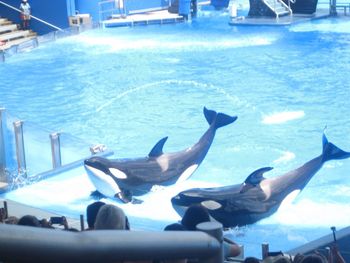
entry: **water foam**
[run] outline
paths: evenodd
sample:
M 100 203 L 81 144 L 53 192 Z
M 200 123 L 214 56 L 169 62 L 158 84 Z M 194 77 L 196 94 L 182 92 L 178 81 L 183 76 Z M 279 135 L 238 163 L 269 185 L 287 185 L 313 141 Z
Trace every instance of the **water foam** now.
M 279 124 L 287 122 L 293 120 L 303 118 L 305 115 L 304 111 L 285 111 L 281 112 L 278 112 L 263 116 L 262 123 L 270 125 L 271 124 Z
M 160 37 L 153 37 L 153 39 L 140 38 L 136 41 L 133 39 L 121 38 L 117 36 L 107 37 L 106 36 L 94 37 L 87 35 L 81 35 L 74 40 L 88 46 L 92 46 L 95 48 L 98 46 L 105 48 L 99 52 L 105 53 L 116 52 L 128 50 L 146 50 L 144 49 L 157 50 L 161 49 L 170 50 L 179 50 L 183 51 L 188 50 L 194 50 L 205 49 L 207 50 L 218 49 L 237 48 L 251 46 L 256 46 L 269 45 L 275 41 L 275 39 L 270 37 L 253 36 L 249 37 L 220 39 L 213 42 L 208 42 L 207 39 L 198 39 L 188 38 L 181 41 L 167 37 L 167 39 Z M 92 52 L 90 48 L 88 52 Z
M 303 199 L 294 204 L 287 204 L 281 207 L 275 214 L 268 218 L 261 221 L 259 224 L 278 224 L 285 225 L 298 226 L 303 228 L 308 227 L 314 228 L 315 227 L 328 227 L 333 225 L 341 227 L 347 226 L 349 224 L 350 212 L 350 206 L 345 204 L 328 202 L 327 203 L 319 202 L 308 199 Z

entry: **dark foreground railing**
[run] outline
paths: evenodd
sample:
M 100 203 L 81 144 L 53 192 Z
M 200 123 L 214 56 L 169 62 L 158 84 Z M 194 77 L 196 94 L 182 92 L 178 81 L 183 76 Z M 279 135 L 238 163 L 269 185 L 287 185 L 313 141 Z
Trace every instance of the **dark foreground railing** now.
M 198 259 L 198 263 L 219 263 L 223 262 L 222 235 L 222 225 L 214 222 L 208 222 L 197 225 L 203 231 L 175 231 L 153 232 L 114 230 L 101 230 L 77 232 L 12 225 L 0 224 L 0 261 L 9 262 L 102 262 L 134 261 L 143 260 L 182 259 L 186 258 L 191 259 Z

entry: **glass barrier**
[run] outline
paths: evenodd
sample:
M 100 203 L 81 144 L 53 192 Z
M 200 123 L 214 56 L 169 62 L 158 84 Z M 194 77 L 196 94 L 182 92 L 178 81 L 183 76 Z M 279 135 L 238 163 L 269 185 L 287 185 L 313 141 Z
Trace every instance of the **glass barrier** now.
M 52 149 L 55 141 L 52 139 L 56 133 L 34 123 L 29 121 L 21 122 L 6 111 L 2 111 L 2 128 L 4 156 L 0 156 L 4 161 L 5 165 L 3 173 L 0 176 L 0 181 L 8 184 L 9 190 L 31 183 L 39 179 L 44 179 L 39 175 L 52 171 L 54 174 L 54 168 L 58 168 L 71 165 L 73 163 L 76 165 L 82 164 L 82 160 L 89 157 L 92 153 L 90 149 L 92 145 L 82 140 L 67 133 L 57 133 L 58 137 L 58 150 L 54 151 Z

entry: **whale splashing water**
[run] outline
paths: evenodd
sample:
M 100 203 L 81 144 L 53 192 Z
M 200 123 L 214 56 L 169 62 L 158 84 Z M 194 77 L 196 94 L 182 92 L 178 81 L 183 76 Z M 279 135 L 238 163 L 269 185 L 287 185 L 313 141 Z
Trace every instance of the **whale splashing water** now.
M 305 115 L 304 111 L 284 111 L 282 112 L 278 112 L 263 116 L 262 123 L 265 124 L 269 125 L 274 124 L 279 124 L 287 122 L 293 120 L 303 118 Z

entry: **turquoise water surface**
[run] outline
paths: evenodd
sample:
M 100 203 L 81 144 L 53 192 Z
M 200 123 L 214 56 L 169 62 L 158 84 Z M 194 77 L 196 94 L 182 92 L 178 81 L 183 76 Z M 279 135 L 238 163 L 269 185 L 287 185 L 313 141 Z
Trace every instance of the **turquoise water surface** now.
M 297 167 L 320 154 L 322 149 L 321 137 L 325 125 L 329 140 L 345 150 L 350 151 L 350 74 L 350 20 L 346 18 L 329 18 L 286 27 L 229 27 L 227 13 L 208 12 L 189 23 L 143 27 L 98 29 L 43 45 L 29 52 L 14 56 L 0 66 L 0 104 L 16 117 L 53 131 L 62 131 L 92 144 L 102 143 L 115 152 L 114 158 L 145 157 L 160 138 L 170 136 L 163 150 L 169 152 L 182 150 L 194 144 L 209 127 L 202 113 L 204 107 L 239 117 L 235 123 L 218 130 L 212 146 L 200 167 L 187 182 L 168 188 L 160 188 L 143 197 L 144 203 L 140 205 L 121 205 L 130 217 L 132 226 L 136 229 L 160 230 L 168 223 L 180 219 L 170 206 L 170 198 L 185 188 L 237 184 L 243 182 L 251 172 L 261 167 L 270 166 L 275 167 L 266 177 L 277 176 Z M 349 225 L 350 211 L 350 159 L 327 162 L 294 201 L 285 205 L 274 215 L 254 225 L 231 230 L 232 238 L 246 246 L 246 254 L 260 254 L 260 243 L 269 241 L 271 250 L 287 250 L 329 233 L 332 225 L 339 228 Z M 83 168 L 79 167 L 63 174 L 6 194 L 8 198 L 77 218 L 93 200 L 89 195 L 93 188 Z M 38 152 L 37 161 L 47 158 Z

